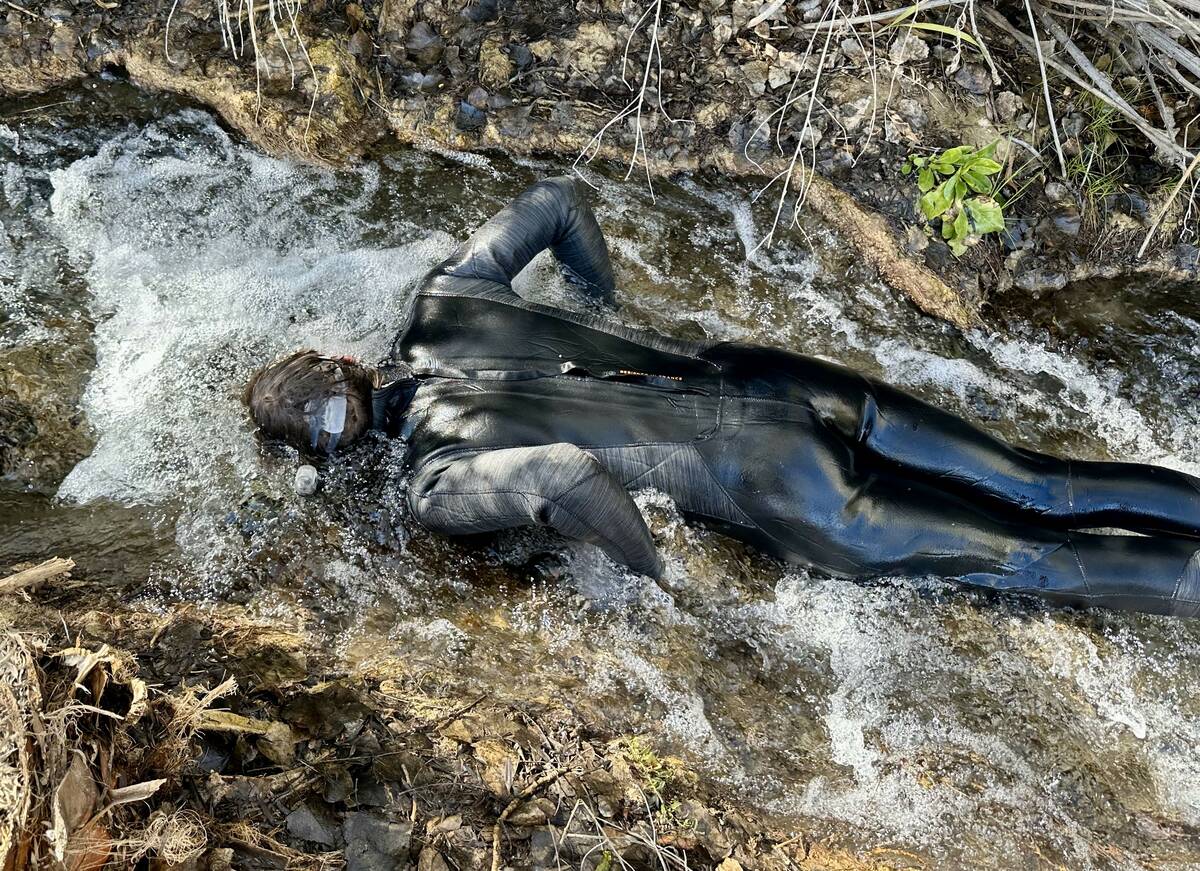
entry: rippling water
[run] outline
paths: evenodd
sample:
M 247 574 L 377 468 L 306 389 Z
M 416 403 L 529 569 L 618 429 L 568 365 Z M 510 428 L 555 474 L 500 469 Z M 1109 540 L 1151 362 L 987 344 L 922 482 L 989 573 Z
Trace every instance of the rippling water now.
M 0 366 L 47 429 L 73 418 L 75 440 L 46 462 L 39 489 L 0 480 L 0 565 L 53 552 L 75 555 L 84 571 L 152 607 L 236 600 L 255 613 L 299 618 L 330 639 L 331 656 L 349 664 L 396 658 L 509 697 L 559 699 L 605 729 L 648 734 L 698 764 L 755 805 L 805 828 L 943 867 L 1189 868 L 1200 862 L 1200 621 L 1046 610 L 1028 601 L 981 596 L 931 578 L 894 578 L 863 586 L 786 568 L 718 535 L 683 525 L 667 498 L 639 493 L 669 566 L 663 588 L 618 569 L 596 550 L 527 531 L 454 543 L 424 535 L 404 516 L 398 445 L 377 441 L 334 464 L 319 497 L 302 501 L 290 491 L 295 458 L 258 450 L 238 400 L 245 377 L 265 360 L 299 346 L 381 357 L 422 273 L 529 181 L 566 165 L 402 151 L 337 174 L 271 159 L 234 140 L 204 112 L 176 107 L 155 110 L 112 84 L 35 113 L 15 106 L 0 120 Z M 746 257 L 759 238 L 747 190 L 703 178 L 660 187 L 655 204 L 641 188 L 596 176 L 594 202 L 615 253 L 623 319 L 676 334 L 757 341 L 824 356 L 882 376 L 1033 448 L 1088 457 L 1145 460 L 1200 472 L 1200 304 L 1193 289 L 1111 285 L 1069 290 L 1049 301 L 1001 300 L 989 317 L 995 332 L 961 335 L 919 316 L 871 277 L 814 221 L 768 252 Z M 545 256 L 522 275 L 517 290 L 532 299 L 575 304 Z

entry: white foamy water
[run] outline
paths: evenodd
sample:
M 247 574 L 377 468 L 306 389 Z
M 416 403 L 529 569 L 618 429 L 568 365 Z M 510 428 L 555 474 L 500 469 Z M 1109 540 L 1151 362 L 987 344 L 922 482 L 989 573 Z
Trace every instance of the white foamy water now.
M 326 348 L 374 359 L 382 356 L 416 279 L 452 246 L 451 238 L 434 230 L 398 247 L 366 248 L 357 243 L 369 226 L 361 215 L 378 191 L 378 172 L 366 167 L 347 185 L 326 172 L 306 171 L 235 144 L 205 115 L 185 113 L 170 123 L 196 132 L 184 139 L 156 126 L 109 141 L 94 155 L 52 174 L 54 227 L 91 289 L 98 363 L 84 398 L 85 411 L 99 433 L 96 450 L 63 481 L 61 496 L 82 501 L 105 497 L 126 501 L 163 500 L 184 491 L 211 492 L 218 482 L 251 478 L 257 470 L 256 450 L 237 399 L 251 362 L 303 347 Z
M 898 578 L 864 586 L 785 569 L 703 529 L 686 526 L 662 494 L 638 493 L 668 565 L 662 588 L 618 568 L 597 551 L 537 532 L 505 534 L 491 543 L 447 543 L 410 527 L 401 506 L 400 445 L 372 444 L 328 469 L 322 495 L 304 502 L 290 493 L 291 458 L 262 455 L 238 398 L 248 373 L 278 354 L 304 346 L 377 358 L 384 353 L 418 279 L 460 236 L 535 176 L 504 161 L 400 152 L 381 163 L 334 174 L 274 160 L 234 142 L 203 113 L 185 112 L 97 142 L 89 155 L 40 175 L 12 154 L 5 171 L 5 197 L 82 276 L 97 358 L 82 405 L 99 441 L 59 489 L 62 499 L 170 506 L 178 556 L 161 570 L 174 594 L 204 601 L 236 599 L 259 611 L 330 625 L 332 651 L 349 659 L 400 656 L 516 697 L 559 696 L 614 732 L 642 732 L 692 759 L 755 803 L 808 824 L 834 827 L 864 849 L 883 844 L 916 852 L 937 867 L 960 868 L 965 862 L 1033 868 L 1042 859 L 1073 868 L 1152 868 L 1164 855 L 1200 856 L 1200 631 L 1190 623 L 1138 616 L 1047 613 L 1023 603 L 964 594 L 936 579 Z M 1134 391 L 1125 369 L 1043 340 L 1037 331 L 961 337 L 920 316 L 848 261 L 819 227 L 747 258 L 763 232 L 745 192 L 666 188 L 654 207 L 637 187 L 598 180 L 597 211 L 613 243 L 625 320 L 681 334 L 770 343 L 863 367 L 1037 448 L 1053 450 L 1071 433 L 1091 455 L 1156 461 L 1194 472 L 1200 463 L 1197 408 L 1183 401 L 1198 352 L 1193 342 L 1149 363 L 1184 375 Z M 37 297 L 28 264 L 14 214 L 0 239 L 0 301 L 15 313 L 12 342 L 48 342 L 67 303 Z M 546 302 L 577 303 L 543 256 L 517 282 L 517 291 Z

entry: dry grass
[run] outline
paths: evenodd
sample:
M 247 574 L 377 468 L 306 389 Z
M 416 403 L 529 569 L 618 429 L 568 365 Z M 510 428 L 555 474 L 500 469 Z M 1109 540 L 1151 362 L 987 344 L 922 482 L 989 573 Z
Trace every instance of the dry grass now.
M 215 0 L 223 47 L 236 58 L 251 57 L 254 63 L 256 91 L 256 111 L 261 111 L 262 93 L 262 80 L 265 63 L 263 56 L 264 39 L 273 36 L 278 43 L 289 66 L 292 88 L 297 84 L 297 59 L 289 45 L 289 41 L 302 59 L 305 71 L 311 79 L 313 91 L 309 107 L 309 127 L 320 89 L 320 79 L 299 26 L 303 0 L 267 0 L 266 4 L 253 0 Z M 171 24 L 180 0 L 173 0 L 164 27 L 164 53 L 168 62 L 174 62 L 171 53 Z

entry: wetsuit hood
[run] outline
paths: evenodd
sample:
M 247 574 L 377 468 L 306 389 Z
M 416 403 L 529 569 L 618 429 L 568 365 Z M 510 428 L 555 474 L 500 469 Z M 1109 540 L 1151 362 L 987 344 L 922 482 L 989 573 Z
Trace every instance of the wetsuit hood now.
M 419 383 L 411 367 L 404 363 L 397 363 L 386 361 L 375 368 L 373 375 L 373 386 L 371 399 L 372 409 L 372 421 L 371 428 L 383 431 L 390 437 L 398 436 L 403 422 L 404 414 L 416 393 Z

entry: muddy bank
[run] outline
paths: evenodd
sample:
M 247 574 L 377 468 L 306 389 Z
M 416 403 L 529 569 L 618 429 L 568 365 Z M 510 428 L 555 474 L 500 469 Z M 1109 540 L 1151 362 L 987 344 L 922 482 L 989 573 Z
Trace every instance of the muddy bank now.
M 1103 148 L 1124 155 L 1102 190 L 1086 172 L 1069 185 L 1054 176 L 1037 72 L 1012 39 L 982 23 L 997 72 L 989 73 L 978 54 L 931 30 L 870 29 L 869 39 L 822 39 L 820 28 L 845 10 L 816 0 L 792 5 L 708 2 L 663 6 L 591 2 L 575 4 L 388 0 L 355 4 L 317 0 L 294 9 L 281 3 L 249 20 L 241 9 L 203 0 L 115 5 L 41 1 L 9 6 L 0 43 L 0 94 L 35 95 L 104 69 L 118 69 L 144 88 L 184 95 L 217 111 L 225 121 L 269 153 L 329 164 L 344 163 L 390 141 L 467 151 L 501 149 L 512 155 L 556 154 L 566 162 L 582 155 L 632 166 L 634 178 L 694 172 L 776 179 L 760 199 L 758 221 L 769 227 L 787 182 L 779 232 L 789 232 L 796 193 L 893 286 L 925 311 L 964 328 L 978 322 L 983 307 L 996 293 L 1049 294 L 1076 280 L 1137 272 L 1180 279 L 1196 276 L 1198 253 L 1184 226 L 1188 197 L 1174 201 L 1146 257 L 1136 256 L 1179 168 L 1161 165 L 1110 125 Z M 928 234 L 916 206 L 918 190 L 898 171 L 908 153 L 995 142 L 1003 171 L 1006 227 L 956 259 L 937 233 Z M 1066 88 L 1057 108 L 1069 149 L 1086 156 L 1097 149 L 1095 109 Z M 656 11 L 657 40 L 651 45 L 647 13 Z M 815 95 L 814 111 L 798 97 Z
M 131 608 L 60 572 L 39 584 L 0 591 L 0 713 L 6 765 L 0 769 L 0 866 L 7 868 L 294 869 L 538 869 L 561 868 L 875 869 L 893 866 L 887 850 L 860 857 L 842 847 L 834 830 L 796 831 L 744 807 L 692 770 L 687 760 L 662 755 L 642 736 L 607 734 L 571 707 L 466 695 L 451 673 L 412 668 L 400 660 L 353 672 L 328 672 L 319 666 L 324 654 L 302 625 L 255 622 L 233 607 L 185 608 L 166 614 Z

